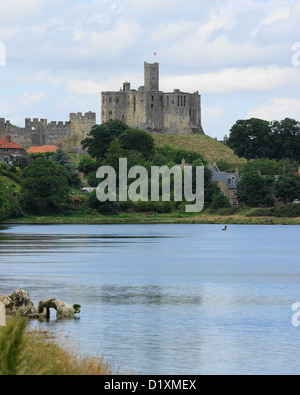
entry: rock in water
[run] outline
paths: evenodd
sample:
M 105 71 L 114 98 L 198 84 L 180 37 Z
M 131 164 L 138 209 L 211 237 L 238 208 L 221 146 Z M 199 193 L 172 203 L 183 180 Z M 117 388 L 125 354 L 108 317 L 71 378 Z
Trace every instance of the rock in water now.
M 39 302 L 38 309 L 37 313 L 41 316 L 48 319 L 50 316 L 50 308 L 54 308 L 57 312 L 57 319 L 71 318 L 75 318 L 75 314 L 80 313 L 80 305 L 75 305 L 71 306 L 67 304 L 66 303 L 56 299 L 46 299 L 48 300 L 41 301 Z
M 18 314 L 23 317 L 27 317 L 32 314 L 35 314 L 36 310 L 36 309 L 32 301 L 30 300 L 28 292 L 25 291 L 21 289 L 17 289 L 17 290 L 7 297 L 5 298 L 6 300 L 5 304 L 6 310 L 8 313 L 13 315 Z

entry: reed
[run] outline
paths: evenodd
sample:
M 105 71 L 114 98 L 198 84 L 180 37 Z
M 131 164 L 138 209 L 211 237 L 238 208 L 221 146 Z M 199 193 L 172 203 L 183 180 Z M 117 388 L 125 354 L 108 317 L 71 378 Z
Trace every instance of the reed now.
M 6 327 L 0 328 L 0 375 L 98 375 L 114 375 L 118 374 L 118 370 L 114 369 L 111 364 L 105 361 L 103 356 L 96 358 L 89 356 L 79 356 L 69 347 L 61 346 L 46 333 L 38 331 L 30 332 L 26 331 L 26 320 L 15 318 L 9 320 Z

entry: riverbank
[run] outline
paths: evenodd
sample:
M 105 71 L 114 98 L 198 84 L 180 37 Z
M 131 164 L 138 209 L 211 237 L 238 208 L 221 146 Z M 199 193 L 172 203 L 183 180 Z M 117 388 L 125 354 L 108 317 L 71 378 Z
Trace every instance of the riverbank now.
M 89 224 L 218 224 L 222 225 L 231 224 L 262 225 L 300 225 L 300 217 L 286 217 L 251 216 L 251 212 L 244 211 L 229 215 L 223 212 L 222 214 L 205 212 L 198 214 L 181 214 L 177 213 L 165 214 L 148 213 L 122 214 L 111 216 L 104 216 L 99 214 L 89 215 L 54 216 L 33 216 L 14 219 L 3 222 L 3 224 Z
M 26 320 L 15 318 L 9 318 L 6 327 L 0 328 L 0 348 L 2 351 L 0 355 L 0 375 L 72 375 L 76 376 L 83 375 L 114 375 L 118 374 L 118 370 L 105 361 L 103 355 L 98 358 L 85 355 L 77 355 L 73 350 L 73 346 L 67 347 L 65 339 L 60 340 L 52 336 L 50 332 L 34 331 L 30 331 L 26 330 Z

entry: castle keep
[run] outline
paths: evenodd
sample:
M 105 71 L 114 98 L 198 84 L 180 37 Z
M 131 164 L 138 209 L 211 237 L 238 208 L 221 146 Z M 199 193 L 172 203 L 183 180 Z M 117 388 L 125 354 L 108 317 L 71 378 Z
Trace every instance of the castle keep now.
M 192 94 L 181 91 L 177 89 L 169 93 L 165 93 L 159 90 L 159 63 L 151 63 L 144 62 L 144 85 L 137 90 L 131 89 L 130 82 L 125 82 L 119 92 L 102 92 L 102 101 L 101 118 L 103 123 L 113 119 L 121 120 L 132 128 L 144 130 L 153 133 L 184 134 L 188 134 L 199 133 L 204 134 L 201 124 L 201 97 L 198 92 Z
M 46 119 L 25 119 L 25 128 L 13 126 L 10 121 L 6 121 L 4 118 L 0 118 L 0 138 L 3 138 L 8 135 L 21 146 L 28 147 L 33 147 L 45 145 L 56 145 L 56 147 L 60 142 L 63 150 L 69 152 L 83 152 L 81 145 L 81 140 L 85 139 L 93 126 L 96 124 L 96 114 L 92 112 L 85 113 L 87 114 L 77 113 L 71 113 L 69 122 L 52 122 L 48 123 Z

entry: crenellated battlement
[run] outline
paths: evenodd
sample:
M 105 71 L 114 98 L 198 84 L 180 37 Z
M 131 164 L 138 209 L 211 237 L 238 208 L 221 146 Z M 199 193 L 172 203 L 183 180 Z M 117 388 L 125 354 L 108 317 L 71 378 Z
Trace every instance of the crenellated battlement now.
M 70 113 L 70 121 L 91 121 L 96 122 L 96 113 L 92 112 L 88 112 L 83 115 L 81 112 L 77 112 L 79 113 Z
M 53 145 L 57 145 L 59 141 L 62 141 L 63 149 L 69 151 L 80 152 L 82 149 L 81 142 L 87 135 L 96 123 L 96 113 L 90 112 L 83 114 L 79 112 L 77 113 L 71 113 L 69 117 L 70 120 L 65 122 L 61 121 L 52 121 L 48 123 L 47 119 L 31 118 L 25 118 L 25 127 L 17 127 L 11 124 L 12 123 L 4 118 L 0 118 L 0 139 L 8 132 L 16 142 L 23 146 L 39 146 L 47 144 Z

